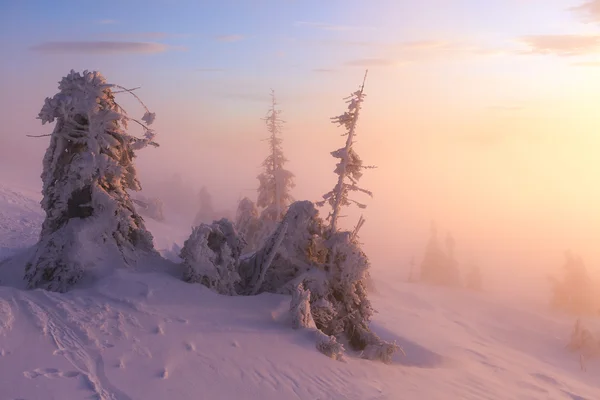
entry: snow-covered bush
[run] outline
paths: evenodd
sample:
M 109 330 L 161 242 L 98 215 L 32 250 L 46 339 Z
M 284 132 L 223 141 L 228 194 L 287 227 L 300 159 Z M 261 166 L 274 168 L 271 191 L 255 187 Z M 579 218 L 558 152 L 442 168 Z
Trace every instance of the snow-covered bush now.
M 277 249 L 276 254 L 265 273 L 264 262 L 273 254 L 269 247 L 257 251 L 249 257 L 242 259 L 240 266 L 241 286 L 240 293 L 259 292 L 271 292 L 299 296 L 298 291 L 299 284 L 305 290 L 310 291 L 310 306 L 312 318 L 317 328 L 326 335 L 346 340 L 353 350 L 364 350 L 363 356 L 389 361 L 390 354 L 397 350 L 398 346 L 383 341 L 369 329 L 369 323 L 373 310 L 367 295 L 366 287 L 369 276 L 370 263 L 351 232 L 339 231 L 334 233 L 323 229 L 323 224 L 313 203 L 306 201 L 292 203 L 281 224 L 288 229 Z M 273 242 L 281 233 L 280 227 L 268 241 Z M 262 273 L 266 276 L 262 280 L 258 278 Z
M 136 151 L 150 145 L 158 146 L 154 141 L 155 133 L 147 127 L 154 121 L 154 114 L 146 110 L 141 122 L 131 119 L 116 102 L 114 88 L 133 94 L 128 90 L 108 83 L 100 73 L 85 71 L 81 74 L 72 71 L 59 82 L 59 91 L 53 98 L 47 98 L 38 117 L 43 124 L 57 121 L 43 160 L 43 198 L 41 205 L 46 214 L 39 240 L 32 258 L 25 267 L 25 278 L 29 288 L 43 288 L 54 291 L 65 291 L 96 265 L 98 257 L 117 256 L 127 264 L 133 264 L 139 252 L 153 253 L 153 238 L 144 225 L 142 218 L 136 211 L 127 190 L 137 191 L 141 189 L 133 162 Z M 131 120 L 144 127 L 144 137 L 140 139 L 126 132 L 127 126 Z
M 345 350 L 343 344 L 338 341 L 336 337 L 327 335 L 317 328 L 315 331 L 316 335 L 316 347 L 318 351 L 331 358 L 335 360 L 342 361 L 344 360 L 344 352 Z
M 211 224 L 201 224 L 193 229 L 191 235 L 185 242 L 180 254 L 184 269 L 184 280 L 193 283 L 200 283 L 212 289 L 221 294 L 236 295 L 235 285 L 240 279 L 237 271 L 240 257 L 244 242 L 237 234 L 231 222 L 224 218 Z
M 448 235 L 446 241 L 446 250 L 443 249 L 438 238 L 436 226 L 432 223 L 431 232 L 431 236 L 426 247 L 420 270 L 420 280 L 425 283 L 448 286 L 460 286 L 460 274 L 457 261 L 455 259 L 454 252 L 455 242 L 451 235 Z
M 290 303 L 290 312 L 292 319 L 292 326 L 294 329 L 305 328 L 311 328 L 316 327 L 312 317 L 310 303 L 310 290 L 304 289 L 303 284 L 298 284 L 292 294 L 292 299 Z
M 320 352 L 329 357 L 336 360 L 343 361 L 344 347 L 334 336 L 330 336 L 317 329 L 312 315 L 310 301 L 310 290 L 304 288 L 302 283 L 297 285 L 292 294 L 292 298 L 290 304 L 290 311 L 293 329 L 310 329 L 315 331 L 316 347 Z
M 240 268 L 241 283 L 243 292 L 249 294 L 253 291 L 262 292 L 279 292 L 292 295 L 296 285 L 291 280 L 315 268 L 316 264 L 312 254 L 318 253 L 317 247 L 318 241 L 317 234 L 321 233 L 321 221 L 317 218 L 318 212 L 310 201 L 300 201 L 292 204 L 278 228 L 265 241 L 265 245 L 248 257 L 243 259 Z M 286 233 L 282 238 L 269 269 L 265 272 L 265 279 L 259 282 L 259 277 L 264 270 L 265 261 L 272 257 L 272 247 L 281 234 L 282 227 L 286 226 Z
M 554 309 L 573 314 L 585 314 L 594 313 L 598 310 L 594 296 L 594 285 L 580 256 L 575 255 L 567 251 L 565 255 L 566 259 L 563 268 L 563 274 L 562 279 L 552 278 L 553 290 L 551 304 Z

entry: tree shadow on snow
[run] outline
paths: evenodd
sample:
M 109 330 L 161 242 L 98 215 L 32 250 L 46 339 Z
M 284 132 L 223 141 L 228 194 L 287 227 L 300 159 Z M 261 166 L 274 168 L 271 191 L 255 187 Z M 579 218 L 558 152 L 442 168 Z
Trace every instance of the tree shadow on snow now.
M 371 323 L 371 328 L 381 339 L 392 342 L 394 341 L 400 346 L 404 353 L 400 351 L 395 353 L 392 358 L 392 363 L 415 368 L 436 368 L 448 364 L 449 360 L 445 357 L 424 347 L 417 343 L 406 338 L 400 336 L 386 328 L 376 323 Z

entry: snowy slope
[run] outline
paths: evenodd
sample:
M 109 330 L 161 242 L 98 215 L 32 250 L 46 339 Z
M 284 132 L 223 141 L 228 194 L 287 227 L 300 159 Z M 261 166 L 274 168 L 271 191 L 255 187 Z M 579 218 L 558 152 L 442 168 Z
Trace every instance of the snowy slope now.
M 0 260 L 9 256 L 19 249 L 33 245 L 37 241 L 43 219 L 43 212 L 39 203 L 41 199 L 41 195 L 39 191 L 28 190 L 24 188 L 18 188 L 13 185 L 10 186 L 0 183 Z
M 79 289 L 63 295 L 41 291 L 26 291 L 0 285 L 0 400 L 73 399 L 195 399 L 361 399 L 600 399 L 600 364 L 590 361 L 587 372 L 580 371 L 579 358 L 564 349 L 574 319 L 549 314 L 538 304 L 515 304 L 485 295 L 401 283 L 402 277 L 375 271 L 376 293 L 371 296 L 378 313 L 374 319 L 374 330 L 385 339 L 396 339 L 403 347 L 407 356 L 396 356 L 392 365 L 363 360 L 352 354 L 345 363 L 330 360 L 315 350 L 312 332 L 292 330 L 286 318 L 289 297 L 265 294 L 253 297 L 225 297 L 214 294 L 202 286 L 184 283 L 156 269 L 161 265 L 148 265 L 148 271 L 119 271 L 87 289 Z M 4 222 L 1 241 L 10 250 L 35 242 L 40 216 L 36 195 L 3 187 L 0 206 Z M 182 235 L 185 229 L 150 222 L 158 247 L 169 247 L 169 241 Z

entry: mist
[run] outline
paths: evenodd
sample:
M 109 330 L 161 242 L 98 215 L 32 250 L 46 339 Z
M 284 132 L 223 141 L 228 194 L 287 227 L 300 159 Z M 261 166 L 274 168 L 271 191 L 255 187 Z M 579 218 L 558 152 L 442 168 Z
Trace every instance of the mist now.
M 359 235 L 372 262 L 374 274 L 389 272 L 407 276 L 411 258 L 419 265 L 432 221 L 436 222 L 441 234 L 451 233 L 457 242 L 457 257 L 460 264 L 475 263 L 482 269 L 487 290 L 514 295 L 548 290 L 547 275 L 558 273 L 565 250 L 571 249 L 581 255 L 592 273 L 596 273 L 599 260 L 595 239 L 600 233 L 600 217 L 596 207 L 600 199 L 600 192 L 594 182 L 592 141 L 582 137 L 565 138 L 558 127 L 542 126 L 534 131 L 531 124 L 516 117 L 488 116 L 475 122 L 446 115 L 444 109 L 428 111 L 434 118 L 424 118 L 423 112 L 411 112 L 412 105 L 392 107 L 393 96 L 387 93 L 385 83 L 388 72 L 373 70 L 365 88 L 367 96 L 358 127 L 356 149 L 366 163 L 378 168 L 366 171 L 360 184 L 374 193 L 373 199 L 359 195 L 368 207 L 364 211 L 351 207 L 344 211 L 341 227 L 352 228 L 362 213 L 367 221 Z M 177 99 L 177 88 L 159 98 L 153 96 L 152 82 L 123 82 L 117 74 L 117 83 L 128 86 L 143 86 L 137 93 L 157 115 L 156 126 L 160 148 L 141 151 L 136 162 L 144 193 L 160 197 L 195 196 L 202 185 L 207 187 L 218 209 L 234 213 L 240 197 L 256 198 L 257 176 L 268 150 L 263 140 L 268 135 L 262 119 L 268 107 L 268 87 L 254 99 L 226 99 L 210 104 L 201 96 L 176 105 L 163 99 Z M 289 160 L 288 167 L 296 176 L 295 199 L 317 201 L 335 185 L 334 160 L 328 153 L 343 145 L 342 130 L 329 122 L 329 118 L 344 112 L 343 98 L 357 87 L 361 74 L 356 73 L 336 79 L 335 87 L 345 84 L 345 90 L 324 91 L 318 103 L 302 97 L 296 98 L 288 86 L 276 91 L 286 124 L 283 133 L 284 151 Z M 51 95 L 61 74 L 57 72 L 37 79 L 41 86 L 10 96 L 2 93 L 0 117 L 5 123 L 0 145 L 0 166 L 2 180 L 41 189 L 41 162 L 48 138 L 25 137 L 50 133 L 53 126 L 42 126 L 35 118 L 45 96 Z M 177 174 L 188 191 L 176 194 L 168 184 Z M 122 94 L 120 102 L 132 114 L 141 107 Z M 190 228 L 193 220 L 192 210 L 188 212 Z M 321 213 L 325 217 L 329 211 L 325 206 Z M 398 110 L 390 115 L 391 107 Z

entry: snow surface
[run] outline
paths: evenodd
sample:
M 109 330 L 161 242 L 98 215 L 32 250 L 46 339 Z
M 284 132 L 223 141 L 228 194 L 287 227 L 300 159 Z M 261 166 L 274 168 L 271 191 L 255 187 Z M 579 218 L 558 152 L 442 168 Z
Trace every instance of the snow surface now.
M 142 271 L 120 270 L 89 287 L 61 294 L 38 290 L 26 291 L 19 289 L 19 272 L 0 268 L 0 291 L 0 400 L 71 399 L 129 400 L 146 399 L 266 399 L 378 399 L 600 399 L 600 363 L 590 360 L 585 371 L 581 371 L 579 357 L 565 350 L 575 318 L 549 313 L 543 304 L 509 302 L 485 293 L 476 293 L 404 283 L 405 274 L 375 270 L 372 302 L 379 313 L 373 317 L 373 330 L 385 340 L 396 340 L 407 355 L 396 354 L 391 365 L 365 360 L 350 352 L 343 362 L 331 360 L 316 350 L 313 330 L 292 330 L 288 312 L 290 296 L 267 294 L 249 297 L 220 296 L 200 285 L 186 283 L 158 270 L 169 266 L 168 261 Z M 36 242 L 43 216 L 36 191 L 0 185 L 0 260 Z M 191 227 L 176 227 L 154 221 L 147 221 L 159 249 L 168 249 L 191 233 Z

